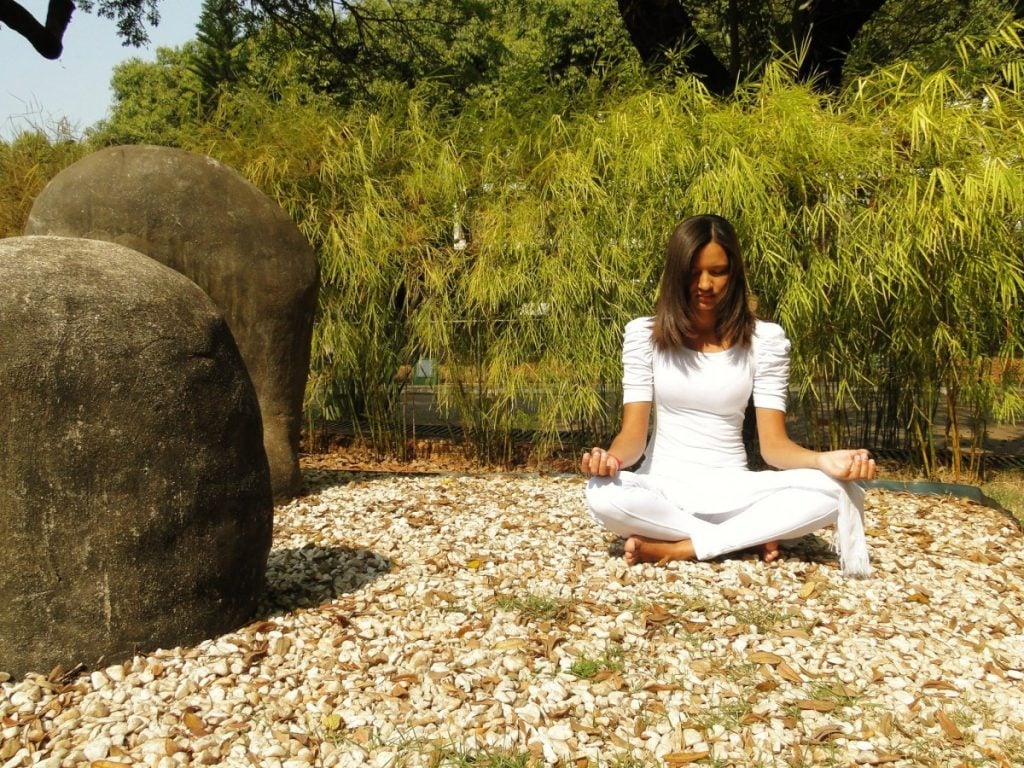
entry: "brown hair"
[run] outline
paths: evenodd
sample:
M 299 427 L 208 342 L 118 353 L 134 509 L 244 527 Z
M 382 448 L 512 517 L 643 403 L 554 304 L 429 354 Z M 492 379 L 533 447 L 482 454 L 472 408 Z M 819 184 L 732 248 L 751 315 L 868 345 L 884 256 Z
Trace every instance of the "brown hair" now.
M 657 349 L 665 351 L 682 348 L 687 340 L 696 337 L 690 290 L 690 275 L 693 261 L 708 243 L 715 242 L 726 252 L 729 264 L 729 278 L 725 294 L 716 308 L 715 332 L 723 344 L 748 346 L 750 342 L 756 319 L 749 303 L 747 284 L 738 238 L 732 225 L 724 218 L 711 214 L 702 214 L 687 218 L 676 227 L 668 241 L 664 268 L 661 277 L 652 333 L 652 341 Z

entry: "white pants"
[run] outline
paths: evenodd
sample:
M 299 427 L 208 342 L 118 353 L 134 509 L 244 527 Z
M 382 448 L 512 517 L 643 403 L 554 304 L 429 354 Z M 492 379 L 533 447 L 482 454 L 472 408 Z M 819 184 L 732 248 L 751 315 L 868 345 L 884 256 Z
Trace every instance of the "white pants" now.
M 836 522 L 842 485 L 816 469 L 753 472 L 742 469 L 701 470 L 676 477 L 620 472 L 616 478 L 594 477 L 587 484 L 585 497 L 594 520 L 621 536 L 639 535 L 664 541 L 691 540 L 698 559 L 703 560 L 772 541 L 798 538 Z

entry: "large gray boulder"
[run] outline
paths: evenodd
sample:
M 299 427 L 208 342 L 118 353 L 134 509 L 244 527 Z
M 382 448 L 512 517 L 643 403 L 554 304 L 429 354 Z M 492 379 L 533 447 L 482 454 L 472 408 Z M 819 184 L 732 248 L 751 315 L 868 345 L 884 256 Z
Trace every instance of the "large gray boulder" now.
M 297 495 L 301 484 L 298 457 L 304 391 L 308 372 L 318 273 L 312 248 L 283 209 L 235 171 L 206 156 L 156 146 L 127 146 L 104 149 L 84 158 L 57 174 L 35 201 L 24 233 L 28 235 L 58 235 L 104 240 L 131 247 L 186 275 L 205 291 L 224 314 L 257 390 L 264 426 L 264 438 L 275 496 L 282 499 Z
M 240 626 L 253 612 L 263 583 L 271 540 L 272 498 L 256 394 L 222 314 L 202 290 L 182 275 L 128 248 L 104 242 L 52 237 L 0 239 L 0 669 L 16 674 L 114 661 L 136 652 L 193 643 Z

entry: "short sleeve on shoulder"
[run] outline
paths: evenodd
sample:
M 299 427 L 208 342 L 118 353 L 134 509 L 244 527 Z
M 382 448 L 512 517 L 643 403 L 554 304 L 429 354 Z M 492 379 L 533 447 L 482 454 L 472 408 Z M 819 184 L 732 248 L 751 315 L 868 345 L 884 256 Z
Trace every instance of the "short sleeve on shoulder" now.
M 758 321 L 755 327 L 752 342 L 754 369 L 753 398 L 755 407 L 785 411 L 788 391 L 790 342 L 781 326 L 773 323 Z
M 625 328 L 623 347 L 623 402 L 653 402 L 654 397 L 653 382 L 653 350 L 651 338 L 651 332 L 653 325 L 653 317 L 642 317 L 629 322 Z

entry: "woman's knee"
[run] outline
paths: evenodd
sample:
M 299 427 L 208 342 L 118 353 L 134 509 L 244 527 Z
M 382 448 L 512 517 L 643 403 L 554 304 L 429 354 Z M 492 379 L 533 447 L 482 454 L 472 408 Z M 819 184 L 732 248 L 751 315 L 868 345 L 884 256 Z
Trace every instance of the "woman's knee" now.
M 585 496 L 588 507 L 592 514 L 596 514 L 601 510 L 607 509 L 610 503 L 610 497 L 615 491 L 616 483 L 614 479 L 606 477 L 591 477 L 585 487 Z

